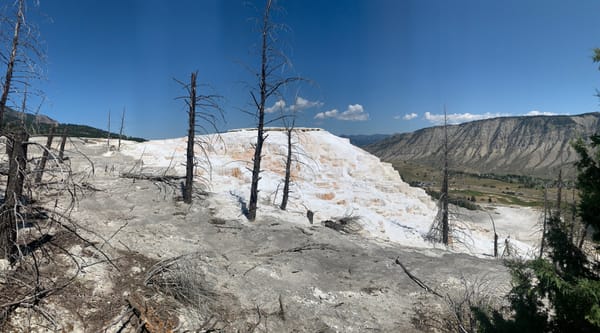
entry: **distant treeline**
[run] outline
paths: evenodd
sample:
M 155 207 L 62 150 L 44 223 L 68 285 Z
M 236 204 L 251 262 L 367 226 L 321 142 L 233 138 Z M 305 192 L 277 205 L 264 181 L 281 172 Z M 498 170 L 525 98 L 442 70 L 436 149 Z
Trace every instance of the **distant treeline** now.
M 449 198 L 448 203 L 471 210 L 477 210 L 481 208 L 480 206 L 475 203 L 476 201 L 475 197 L 467 198 L 469 197 L 455 197 L 451 195 Z M 426 193 L 436 200 L 440 200 L 439 199 L 441 195 L 441 192 L 437 191 L 427 188 Z
M 488 179 L 500 181 L 509 183 L 514 184 L 519 184 L 523 188 L 541 189 L 546 186 L 550 188 L 557 187 L 557 179 L 547 179 L 524 175 L 509 174 L 505 174 L 483 173 L 482 174 L 470 173 L 459 171 L 454 171 L 450 170 L 450 177 L 464 175 L 478 178 L 483 179 Z M 563 187 L 570 188 L 574 186 L 573 181 L 563 180 Z
M 55 133 L 62 133 L 65 127 L 67 130 L 67 135 L 73 137 L 105 138 L 108 137 L 108 132 L 100 129 L 85 125 L 67 124 L 59 124 L 55 130 Z M 121 139 L 125 140 L 129 140 L 138 142 L 142 142 L 147 141 L 147 139 L 122 135 Z M 118 139 L 120 134 L 111 132 L 109 137 L 112 139 Z M 49 125 L 44 132 L 41 132 L 41 134 L 49 132 Z
M 73 137 L 102 138 L 108 138 L 108 132 L 100 129 L 85 125 L 71 124 L 60 124 L 46 117 L 42 117 L 26 113 L 25 114 L 11 110 L 5 114 L 5 128 L 9 130 L 21 126 L 22 123 L 31 136 L 40 135 L 47 135 L 53 126 L 55 135 L 61 135 L 66 128 L 68 136 Z M 147 141 L 146 139 L 142 138 L 123 135 L 120 139 L 140 142 Z M 110 138 L 118 139 L 120 134 L 111 132 L 110 134 Z

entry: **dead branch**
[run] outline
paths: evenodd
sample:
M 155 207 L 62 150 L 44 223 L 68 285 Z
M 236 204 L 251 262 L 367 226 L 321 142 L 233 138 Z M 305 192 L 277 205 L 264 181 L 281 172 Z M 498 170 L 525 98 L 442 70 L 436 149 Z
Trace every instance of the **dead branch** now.
M 178 181 L 186 178 L 182 176 L 166 175 L 155 175 L 151 174 L 133 173 L 127 172 L 120 174 L 120 178 L 126 178 L 138 180 L 147 180 L 157 182 L 171 183 L 174 181 Z
M 339 251 L 338 249 L 328 244 L 324 243 L 309 243 L 304 245 L 288 249 L 273 251 L 268 252 L 264 253 L 256 254 L 257 257 L 270 257 L 280 255 L 286 253 L 300 253 L 304 251 L 313 250 L 324 250 Z
M 399 259 L 399 257 L 395 258 L 395 263 L 401 267 L 407 276 L 423 289 L 429 293 L 441 298 L 445 298 L 443 296 L 430 287 L 418 278 L 411 273 L 410 272 L 402 263 Z
M 350 214 L 342 217 L 335 218 L 332 220 L 326 220 L 322 222 L 324 226 L 339 232 L 343 232 L 349 234 L 356 234 L 360 232 L 363 228 L 359 222 L 360 220 L 360 216 L 354 216 Z

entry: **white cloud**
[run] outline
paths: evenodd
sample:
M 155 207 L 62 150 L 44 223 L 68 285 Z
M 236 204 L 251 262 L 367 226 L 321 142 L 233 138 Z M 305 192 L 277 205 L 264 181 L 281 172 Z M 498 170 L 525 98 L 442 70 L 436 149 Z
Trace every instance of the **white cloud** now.
M 403 116 L 397 116 L 393 118 L 398 119 L 410 120 L 414 119 L 418 117 L 418 114 L 416 113 L 409 113 L 411 114 L 406 114 Z
M 314 118 L 317 119 L 335 118 L 338 114 L 338 110 L 337 109 L 333 109 L 333 110 L 317 113 Z
M 476 120 L 493 118 L 505 116 L 509 116 L 509 114 L 493 113 L 487 112 L 483 114 L 474 114 L 468 113 L 456 114 L 458 113 L 451 114 L 447 114 L 447 122 L 450 124 L 457 124 Z M 424 118 L 430 122 L 436 124 L 444 124 L 444 114 L 433 114 L 429 112 L 425 112 Z
M 265 113 L 271 113 L 282 110 L 285 108 L 286 104 L 284 100 L 277 100 L 272 107 L 269 107 L 265 108 Z
M 355 104 L 353 105 L 349 105 L 347 110 L 340 112 L 336 109 L 324 112 L 317 113 L 314 118 L 317 119 L 321 119 L 332 118 L 340 120 L 349 121 L 365 121 L 369 119 L 369 114 L 365 112 L 363 106 L 359 104 Z
M 304 98 L 297 96 L 294 105 L 287 106 L 286 102 L 282 98 L 274 103 L 273 106 L 265 108 L 265 113 L 271 113 L 279 111 L 299 111 L 315 107 L 319 107 L 323 105 L 323 103 L 318 101 L 311 101 Z
M 315 107 L 319 107 L 323 105 L 323 103 L 318 101 L 310 101 L 299 96 L 296 99 L 295 104 L 290 106 L 289 109 L 292 111 L 298 111 L 306 109 Z
M 359 104 L 355 104 L 353 105 L 349 105 L 347 110 L 341 113 L 337 116 L 337 119 L 341 120 L 354 121 L 364 121 L 368 120 L 369 116 L 369 114 L 364 112 L 363 106 Z
M 544 112 L 536 110 L 533 110 L 525 114 L 527 116 L 548 116 L 557 115 L 556 113 L 548 112 Z

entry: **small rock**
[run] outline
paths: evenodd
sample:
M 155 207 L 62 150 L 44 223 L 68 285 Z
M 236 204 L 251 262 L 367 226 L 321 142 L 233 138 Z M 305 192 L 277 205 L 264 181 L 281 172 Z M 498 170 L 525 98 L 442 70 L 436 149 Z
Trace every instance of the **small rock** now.
M 223 219 L 219 218 L 213 218 L 209 220 L 210 225 L 211 224 L 218 225 L 225 225 L 226 223 L 227 222 Z
M 3 270 L 9 270 L 11 268 L 10 263 L 8 260 L 4 259 L 0 259 L 0 271 Z

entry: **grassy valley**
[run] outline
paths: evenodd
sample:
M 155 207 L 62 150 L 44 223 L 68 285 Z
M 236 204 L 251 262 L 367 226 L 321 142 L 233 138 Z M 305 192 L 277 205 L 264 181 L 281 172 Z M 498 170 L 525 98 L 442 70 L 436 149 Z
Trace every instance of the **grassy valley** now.
M 494 203 L 532 207 L 543 207 L 544 201 L 544 186 L 548 186 L 548 196 L 552 201 L 556 196 L 556 180 L 545 179 L 530 176 L 489 174 L 477 174 L 451 170 L 450 175 L 450 194 L 454 199 L 473 204 Z M 422 187 L 434 195 L 441 187 L 442 174 L 440 170 L 408 161 L 396 161 L 391 163 L 404 180 L 413 186 Z M 570 190 L 563 190 L 563 201 L 572 202 L 572 198 Z M 567 189 L 572 188 L 572 181 L 564 181 Z

